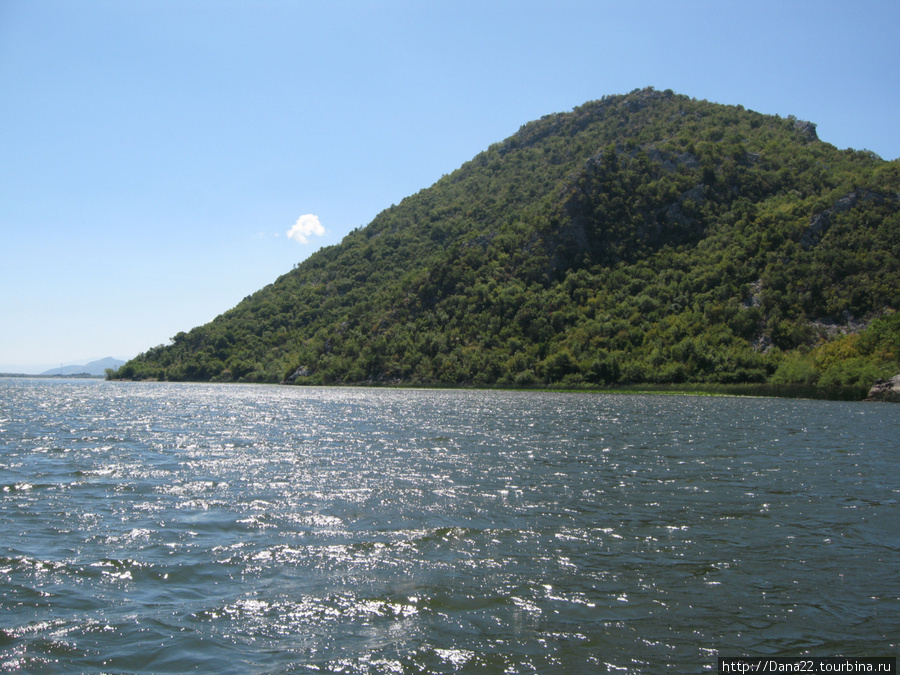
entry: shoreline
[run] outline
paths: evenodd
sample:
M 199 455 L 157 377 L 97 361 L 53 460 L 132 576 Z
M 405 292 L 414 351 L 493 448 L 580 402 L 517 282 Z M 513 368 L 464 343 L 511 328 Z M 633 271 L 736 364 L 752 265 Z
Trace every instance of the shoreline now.
M 60 375 L 56 374 L 52 375 L 38 374 L 12 373 L 0 373 L 0 378 L 40 379 L 106 379 L 106 375 L 94 375 L 87 373 L 82 373 L 67 375 Z

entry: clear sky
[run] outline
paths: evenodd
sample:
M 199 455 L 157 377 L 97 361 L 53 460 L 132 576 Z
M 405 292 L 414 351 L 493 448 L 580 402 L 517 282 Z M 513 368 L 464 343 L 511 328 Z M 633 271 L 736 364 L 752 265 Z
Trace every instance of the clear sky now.
M 229 0 L 0 0 L 0 372 L 15 366 L 52 366 L 107 356 L 130 357 L 218 316 L 325 245 L 337 243 L 352 229 L 368 224 L 377 213 L 434 182 L 532 119 L 645 86 L 818 123 L 819 138 L 840 148 L 870 149 L 886 159 L 900 158 L 900 1 L 886 0 Z

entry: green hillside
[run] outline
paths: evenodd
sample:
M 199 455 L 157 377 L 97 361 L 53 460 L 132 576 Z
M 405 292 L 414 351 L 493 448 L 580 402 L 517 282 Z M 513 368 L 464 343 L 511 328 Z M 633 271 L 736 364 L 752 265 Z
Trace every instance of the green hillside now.
M 299 384 L 391 383 L 466 386 L 606 386 L 673 383 L 734 384 L 753 383 L 827 390 L 865 390 L 877 378 L 900 373 L 900 275 L 900 161 L 887 162 L 868 151 L 840 150 L 818 139 L 813 124 L 648 89 L 596 101 L 530 123 L 432 185 L 379 214 L 369 225 L 352 232 L 338 245 L 325 248 L 210 323 L 176 335 L 170 345 L 151 348 L 119 369 L 115 377 L 203 381 L 293 382 Z

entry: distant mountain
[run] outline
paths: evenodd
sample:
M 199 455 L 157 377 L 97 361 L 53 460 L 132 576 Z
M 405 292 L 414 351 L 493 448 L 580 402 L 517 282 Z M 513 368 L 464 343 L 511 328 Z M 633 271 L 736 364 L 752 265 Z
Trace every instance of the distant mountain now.
M 125 364 L 125 361 L 119 360 L 111 357 L 107 357 L 82 365 L 70 365 L 45 371 L 41 375 L 50 376 L 63 376 L 85 374 L 93 376 L 104 376 L 106 369 L 116 369 Z
M 814 124 L 649 89 L 584 104 L 567 113 L 549 115 L 528 124 L 432 185 L 380 213 L 369 225 L 349 233 L 340 244 L 323 249 L 208 324 L 174 336 L 172 344 L 152 348 L 118 369 L 117 378 L 209 381 L 291 382 L 297 384 L 387 383 L 452 386 L 544 386 L 585 387 L 671 383 L 780 385 L 823 390 L 850 386 L 865 393 L 874 380 L 900 372 L 900 206 L 900 160 L 888 162 L 868 151 L 842 150 L 820 140 Z

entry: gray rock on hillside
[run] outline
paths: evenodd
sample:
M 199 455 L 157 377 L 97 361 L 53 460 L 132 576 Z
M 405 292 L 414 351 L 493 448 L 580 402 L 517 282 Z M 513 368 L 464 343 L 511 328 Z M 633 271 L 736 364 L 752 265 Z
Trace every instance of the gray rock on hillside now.
M 900 374 L 898 374 L 888 380 L 877 380 L 870 390 L 868 395 L 865 401 L 891 402 L 900 403 Z

